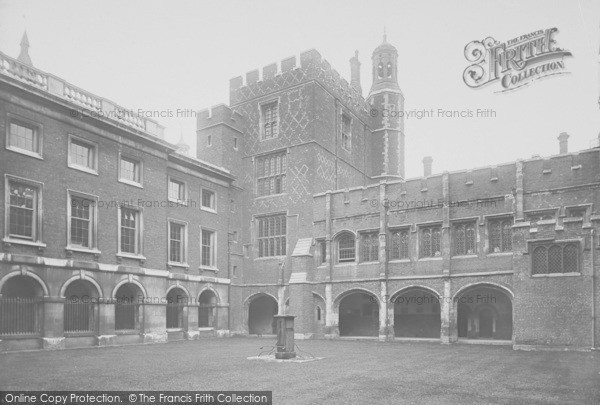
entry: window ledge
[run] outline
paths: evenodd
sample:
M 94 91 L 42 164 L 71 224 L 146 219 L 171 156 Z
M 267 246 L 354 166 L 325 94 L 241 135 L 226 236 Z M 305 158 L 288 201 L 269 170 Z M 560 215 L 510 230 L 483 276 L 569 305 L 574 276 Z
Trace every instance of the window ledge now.
M 95 254 L 96 255 L 100 255 L 101 251 L 97 249 L 92 248 L 88 248 L 68 245 L 65 249 L 65 250 L 70 251 L 85 253 Z
M 167 265 L 173 267 L 189 268 L 190 267 L 188 263 L 173 262 L 169 261 L 168 263 L 167 261 Z
M 200 265 L 199 270 L 206 271 L 216 272 L 215 273 L 219 272 L 219 269 L 217 267 L 207 266 L 201 266 Z
M 88 167 L 82 166 L 75 164 L 69 163 L 68 166 L 69 168 L 84 172 L 98 176 L 99 175 L 97 170 L 96 169 L 92 169 Z
M 215 330 L 214 327 L 198 327 L 198 331 L 210 331 Z
M 131 259 L 142 260 L 146 260 L 146 257 L 142 255 L 127 253 L 120 252 L 115 255 L 118 257 Z
M 465 255 L 456 255 L 451 257 L 451 259 L 463 259 L 476 258 L 479 256 L 476 254 L 469 254 Z
M 24 245 L 37 247 L 40 248 L 44 248 L 48 245 L 42 242 L 37 242 L 7 237 L 8 238 L 3 238 L 2 241 L 3 243 L 14 244 Z
M 212 213 L 217 214 L 217 211 L 214 209 L 202 206 L 201 205 L 201 210 L 203 211 Z
M 352 262 L 347 262 L 337 263 L 333 266 L 336 267 L 344 267 L 355 266 L 358 264 L 354 261 Z
M 115 335 L 137 335 L 141 334 L 141 331 L 139 330 L 116 330 L 115 333 Z
M 411 259 L 393 259 L 388 261 L 390 262 L 388 263 L 410 263 L 411 261 Z
M 359 262 L 359 265 L 367 265 L 378 264 L 381 262 L 377 261 L 366 261 L 364 262 Z
M 495 252 L 489 253 L 485 256 L 492 257 L 511 256 L 513 256 L 513 252 L 511 251 L 506 251 L 504 252 Z
M 183 328 L 167 328 L 166 331 L 169 332 L 182 332 L 183 330 Z
M 255 261 L 259 261 L 274 260 L 281 260 L 286 258 L 285 254 L 280 256 L 274 256 L 262 257 L 258 257 L 254 258 Z
M 418 261 L 440 261 L 444 258 L 440 256 L 438 257 L 427 257 L 419 258 Z
M 188 204 L 186 200 L 182 200 L 169 197 L 168 196 L 168 201 L 176 204 L 179 206 L 187 206 Z
M 583 222 L 583 218 L 581 217 L 566 217 L 563 219 L 563 223 L 568 223 Z
M 265 199 L 275 197 L 279 197 L 286 196 L 287 194 L 285 191 L 284 193 L 272 194 L 268 195 L 260 196 L 255 197 L 255 200 L 261 199 Z
M 536 274 L 530 276 L 533 278 L 545 278 L 566 277 L 577 277 L 581 276 L 581 272 L 572 272 L 570 273 L 562 273 L 542 274 Z
M 12 146 L 7 146 L 6 149 L 14 152 L 17 153 L 29 156 L 40 160 L 44 160 L 42 156 L 38 153 Z
M 125 179 L 119 178 L 118 181 L 122 183 L 136 187 L 143 189 L 144 188 L 141 183 L 136 182 Z

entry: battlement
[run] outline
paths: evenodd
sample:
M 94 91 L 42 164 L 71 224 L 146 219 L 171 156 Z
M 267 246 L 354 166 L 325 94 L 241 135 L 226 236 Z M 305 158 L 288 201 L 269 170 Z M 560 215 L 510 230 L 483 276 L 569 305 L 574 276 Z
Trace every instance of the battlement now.
M 348 108 L 352 108 L 357 115 L 364 115 L 366 119 L 369 106 L 360 93 L 354 88 L 335 70 L 327 60 L 323 59 L 318 51 L 312 49 L 300 54 L 299 59 L 295 56 L 286 58 L 277 63 L 272 63 L 260 69 L 256 69 L 246 73 L 245 77 L 240 76 L 230 79 L 230 105 L 234 105 L 302 83 L 315 80 L 340 99 Z
M 224 104 L 220 104 L 198 111 L 197 116 L 197 129 L 200 129 L 222 123 L 230 126 L 239 129 L 241 125 L 242 115 L 232 109 Z
M 584 186 L 600 182 L 600 159 L 597 148 L 545 157 L 538 157 L 495 165 L 435 174 L 428 176 L 386 182 L 388 196 L 402 200 L 410 198 L 436 199 L 442 197 L 443 176 L 448 175 L 449 198 L 453 201 L 489 198 L 511 194 L 517 185 L 517 166 L 521 164 L 524 177 L 524 192 L 529 193 L 562 188 L 566 183 L 575 186 Z M 375 182 L 367 186 L 348 189 L 330 190 L 326 192 L 312 195 L 317 203 L 329 193 L 333 201 L 360 201 L 377 197 L 379 184 Z

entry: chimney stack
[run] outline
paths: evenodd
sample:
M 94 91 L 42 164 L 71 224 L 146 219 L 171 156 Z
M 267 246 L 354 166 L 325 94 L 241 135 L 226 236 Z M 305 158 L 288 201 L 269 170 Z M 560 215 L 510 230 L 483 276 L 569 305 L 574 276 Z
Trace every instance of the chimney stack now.
M 431 176 L 432 172 L 432 164 L 433 160 L 431 156 L 427 156 L 423 158 L 424 176 L 424 177 L 428 177 Z
M 355 51 L 355 56 L 350 59 L 351 75 L 351 85 L 362 97 L 362 90 L 360 82 L 360 66 L 361 64 L 358 59 L 358 51 L 359 50 Z
M 563 132 L 558 136 L 559 144 L 559 152 L 560 154 L 564 154 L 568 153 L 568 138 L 571 136 L 565 132 Z

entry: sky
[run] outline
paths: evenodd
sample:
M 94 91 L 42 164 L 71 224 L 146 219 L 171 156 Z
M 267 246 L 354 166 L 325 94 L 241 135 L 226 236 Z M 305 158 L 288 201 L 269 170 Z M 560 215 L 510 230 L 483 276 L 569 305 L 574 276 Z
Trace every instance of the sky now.
M 414 115 L 405 121 L 407 178 L 422 175 L 422 157 L 433 156 L 433 172 L 451 171 L 497 164 L 538 155 L 546 156 L 559 153 L 557 136 L 562 132 L 570 133 L 569 147 L 571 151 L 589 148 L 600 132 L 600 111 L 598 103 L 600 84 L 600 0 L 540 0 L 308 1 L 267 0 L 245 1 L 171 1 L 0 0 L 0 52 L 16 58 L 22 33 L 26 28 L 31 45 L 30 53 L 34 66 L 127 108 L 176 114 L 177 109 L 196 111 L 229 101 L 229 79 L 314 48 L 349 82 L 349 60 L 357 49 L 362 65 L 361 78 L 364 96 L 371 85 L 371 53 L 381 43 L 384 26 L 389 40 L 399 50 L 398 67 L 399 84 L 404 94 L 406 112 L 434 109 L 434 116 L 417 119 Z M 473 89 L 464 84 L 463 72 L 470 63 L 465 59 L 464 48 L 471 41 L 492 37 L 501 42 L 535 31 L 553 27 L 559 28 L 555 38 L 559 47 L 569 50 L 573 56 L 565 59 L 566 74 L 537 81 L 519 90 L 498 94 L 499 84 Z M 177 142 L 181 134 L 195 151 L 195 119 L 192 113 L 179 117 L 156 118 L 166 129 L 166 140 Z M 492 109 L 494 117 L 439 118 L 438 111 L 475 111 Z

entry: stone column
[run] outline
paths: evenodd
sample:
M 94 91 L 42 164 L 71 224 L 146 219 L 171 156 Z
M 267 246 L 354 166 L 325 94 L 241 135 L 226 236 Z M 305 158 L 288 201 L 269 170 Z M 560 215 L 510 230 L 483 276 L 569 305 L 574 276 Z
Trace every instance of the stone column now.
M 99 329 L 97 339 L 97 346 L 110 346 L 116 344 L 115 323 L 115 304 L 111 302 L 99 302 L 98 315 L 99 320 L 98 325 Z
M 188 340 L 193 340 L 198 339 L 199 335 L 198 326 L 198 305 L 189 305 L 184 308 L 184 337 Z
M 143 321 L 142 332 L 143 342 L 146 343 L 166 342 L 168 339 L 166 328 L 166 304 L 144 304 L 140 306 L 140 311 L 143 315 Z
M 456 342 L 458 334 L 457 328 L 455 308 L 453 301 L 452 303 L 451 286 L 451 280 L 449 277 L 444 280 L 444 289 L 440 304 L 441 329 L 440 333 L 441 343 L 446 344 Z
M 218 337 L 227 337 L 231 334 L 228 328 L 229 304 L 225 303 L 223 304 L 219 304 L 215 307 L 214 322 L 213 326 L 215 330 Z
M 49 350 L 62 349 L 65 347 L 64 327 L 64 311 L 65 299 L 63 298 L 44 297 L 40 304 L 42 307 L 42 347 Z
M 326 319 L 325 338 L 335 338 L 339 337 L 339 315 L 337 311 L 334 307 L 333 298 L 332 284 L 328 282 L 325 286 L 326 312 Z

